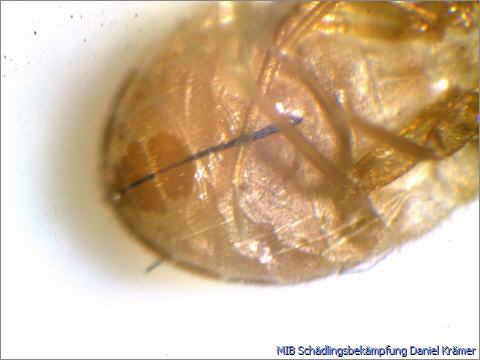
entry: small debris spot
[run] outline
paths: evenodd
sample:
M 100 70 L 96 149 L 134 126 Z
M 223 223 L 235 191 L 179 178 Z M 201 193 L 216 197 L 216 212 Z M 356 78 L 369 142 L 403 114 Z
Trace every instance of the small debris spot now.
M 145 270 L 145 273 L 149 273 L 152 272 L 152 271 L 163 263 L 163 261 L 162 259 L 158 259 L 148 266 L 147 267 Z
M 36 35 L 37 35 L 37 31 L 34 31 L 33 34 Z
M 136 14 L 135 12 L 134 17 L 137 18 L 138 16 L 137 12 Z
M 85 38 L 82 40 L 85 42 L 87 42 L 87 39 Z
M 4 59 L 7 59 L 7 57 L 8 56 L 4 55 Z
M 74 16 L 72 15 L 74 14 L 70 15 L 70 17 L 72 20 Z

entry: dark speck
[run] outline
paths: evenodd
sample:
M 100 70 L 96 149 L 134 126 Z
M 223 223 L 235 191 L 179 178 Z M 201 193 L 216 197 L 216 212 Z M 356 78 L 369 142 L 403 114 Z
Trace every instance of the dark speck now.
M 7 59 L 7 57 L 8 56 L 4 55 L 4 59 Z
M 87 42 L 87 39 L 85 38 L 82 40 L 85 42 Z
M 74 14 L 70 15 L 70 17 L 72 20 L 74 16 L 72 15 Z
M 137 12 L 136 14 L 135 12 L 134 17 L 137 18 L 138 16 Z
M 32 32 L 35 34 L 33 35 L 37 35 L 37 31 Z

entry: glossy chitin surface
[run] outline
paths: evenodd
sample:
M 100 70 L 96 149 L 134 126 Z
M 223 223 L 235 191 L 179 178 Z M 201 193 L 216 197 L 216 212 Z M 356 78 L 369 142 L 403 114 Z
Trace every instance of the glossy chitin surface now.
M 478 35 L 478 3 L 341 3 L 259 4 L 227 3 L 200 9 L 192 20 L 183 22 L 147 63 L 136 68 L 113 111 L 105 139 L 103 169 L 108 197 L 116 211 L 133 233 L 161 254 L 182 265 L 228 279 L 280 283 L 297 282 L 352 268 L 377 258 L 397 246 L 426 232 L 449 214 L 454 207 L 475 197 L 478 190 Z

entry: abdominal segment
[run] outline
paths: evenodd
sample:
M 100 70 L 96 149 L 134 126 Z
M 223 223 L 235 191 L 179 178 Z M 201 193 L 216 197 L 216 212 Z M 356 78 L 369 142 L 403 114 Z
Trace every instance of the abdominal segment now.
M 458 205 L 475 197 L 478 191 L 478 123 L 478 30 L 478 4 L 464 5 L 343 2 L 277 3 L 260 7 L 242 3 L 229 3 L 207 9 L 174 32 L 155 56 L 138 71 L 114 111 L 105 152 L 104 172 L 111 204 L 134 234 L 149 246 L 178 264 L 230 280 L 293 283 L 347 270 L 379 258 L 401 244 L 430 230 Z

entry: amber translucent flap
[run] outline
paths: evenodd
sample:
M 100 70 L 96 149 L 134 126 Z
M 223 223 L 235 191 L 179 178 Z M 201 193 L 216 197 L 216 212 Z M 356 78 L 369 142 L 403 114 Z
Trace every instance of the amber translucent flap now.
M 133 233 L 154 249 L 182 265 L 233 280 L 285 283 L 305 280 L 354 267 L 381 256 L 403 242 L 423 234 L 448 215 L 459 204 L 473 198 L 478 193 L 478 125 L 475 118 L 478 113 L 478 3 L 454 3 L 315 2 L 294 4 L 223 3 L 202 9 L 197 16 L 181 24 L 148 62 L 138 68 L 115 107 L 106 136 L 104 175 L 111 204 Z

